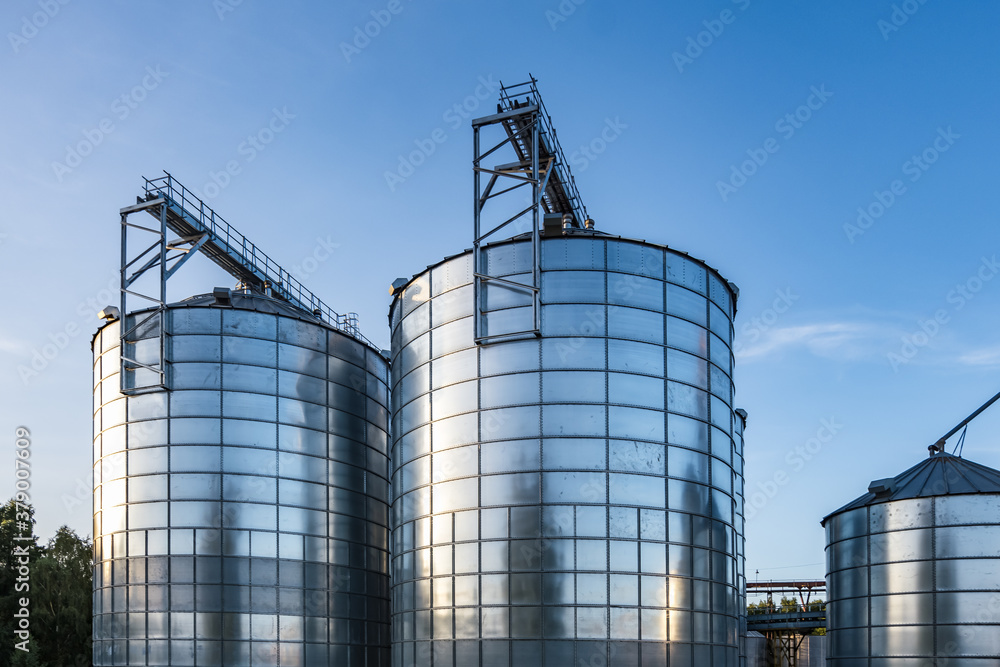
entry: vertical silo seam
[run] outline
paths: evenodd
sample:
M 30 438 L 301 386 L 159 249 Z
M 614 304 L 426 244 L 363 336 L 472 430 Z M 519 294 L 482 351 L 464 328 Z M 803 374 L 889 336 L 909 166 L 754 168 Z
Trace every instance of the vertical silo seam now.
M 932 497 L 930 501 L 931 505 L 931 553 L 936 559 L 937 555 L 937 498 Z M 931 568 L 932 594 L 932 618 L 935 629 L 938 624 L 938 605 L 937 566 Z M 940 649 L 938 642 L 938 635 L 936 631 L 932 633 L 933 641 L 933 648 L 935 656 L 939 655 Z

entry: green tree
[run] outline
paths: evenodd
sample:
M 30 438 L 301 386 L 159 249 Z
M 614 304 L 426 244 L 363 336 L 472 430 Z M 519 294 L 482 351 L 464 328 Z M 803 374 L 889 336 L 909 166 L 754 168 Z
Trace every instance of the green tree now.
M 93 547 L 89 539 L 81 538 L 72 530 L 63 525 L 48 543 L 32 574 L 36 584 L 34 612 L 37 620 L 37 636 L 46 640 L 40 643 L 39 656 L 43 664 L 66 666 L 75 665 L 89 665 L 92 655 L 92 594 Z
M 15 640 L 20 641 L 14 633 L 18 628 L 18 620 L 13 616 L 21 608 L 18 602 L 21 597 L 31 598 L 30 568 L 37 562 L 43 552 L 34 533 L 34 511 L 31 506 L 17 503 L 13 499 L 0 506 L 0 634 L 4 639 L 0 644 L 0 665 L 15 665 L 19 667 L 34 667 L 38 664 L 36 654 L 15 649 Z M 18 568 L 24 566 L 20 559 L 27 559 L 29 571 L 28 579 L 18 573 Z M 29 615 L 29 622 L 33 624 L 35 619 Z M 37 647 L 29 643 L 28 648 Z
M 749 603 L 747 606 L 747 614 L 752 615 L 772 613 L 789 613 L 801 610 L 802 605 L 799 599 L 795 598 L 782 597 L 778 603 L 761 600 L 756 603 Z M 821 598 L 807 602 L 806 611 L 814 612 L 825 611 L 827 605 Z
M 826 611 L 827 607 L 826 602 L 821 599 L 817 599 L 810 602 L 808 606 L 808 610 L 813 612 Z M 819 628 L 810 633 L 814 635 L 826 635 L 826 628 Z
M 793 597 L 789 598 L 783 596 L 780 602 L 778 611 L 781 613 L 789 613 L 801 611 L 801 606 L 799 600 Z
M 21 607 L 19 600 L 26 597 L 29 601 L 30 638 L 25 651 L 16 649 L 13 641 L 0 642 L 0 664 L 15 667 L 71 667 L 91 665 L 93 548 L 89 539 L 82 538 L 65 526 L 59 529 L 45 547 L 40 546 L 34 531 L 34 511 L 32 507 L 10 500 L 0 508 L 0 635 L 11 639 L 18 628 L 14 615 Z M 23 558 L 28 560 L 26 577 L 23 568 Z

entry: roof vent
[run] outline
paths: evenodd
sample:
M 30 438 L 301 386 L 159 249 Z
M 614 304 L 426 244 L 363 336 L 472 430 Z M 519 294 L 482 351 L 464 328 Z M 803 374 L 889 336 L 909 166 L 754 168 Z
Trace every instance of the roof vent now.
M 409 280 L 405 278 L 398 278 L 392 282 L 390 288 L 390 295 L 395 296 L 402 292 L 405 287 L 409 282 Z
M 213 290 L 213 295 L 215 299 L 215 304 L 221 306 L 232 306 L 232 292 L 229 288 L 223 287 L 215 287 Z
M 109 322 L 115 321 L 120 319 L 120 311 L 117 307 L 109 305 L 99 312 L 98 317 Z
M 543 222 L 542 235 L 547 237 L 554 236 L 558 236 L 562 234 L 563 226 L 563 214 L 559 213 L 545 213 L 543 216 Z
M 877 480 L 871 482 L 868 488 L 869 492 L 875 494 L 876 498 L 880 498 L 890 495 L 895 489 L 895 482 L 894 478 L 887 478 L 883 479 Z

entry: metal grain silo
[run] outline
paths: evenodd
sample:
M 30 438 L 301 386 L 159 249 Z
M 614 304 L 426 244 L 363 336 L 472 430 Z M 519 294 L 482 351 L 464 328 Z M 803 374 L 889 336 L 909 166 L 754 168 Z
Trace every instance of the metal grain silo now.
M 94 582 L 94 665 L 388 665 L 388 553 L 387 362 L 375 349 L 285 302 L 255 293 L 218 293 L 171 304 L 130 335 L 127 345 L 137 376 L 160 358 L 160 322 L 166 322 L 167 389 L 126 396 L 121 393 L 121 331 L 118 319 L 106 323 L 94 337 L 94 531 L 97 560 Z M 142 312 L 125 316 L 127 330 L 142 320 Z
M 665 247 L 582 229 L 554 228 L 541 237 L 523 236 L 481 247 L 480 267 L 493 278 L 483 287 L 479 336 L 494 337 L 478 346 L 474 329 L 474 263 L 471 251 L 444 260 L 409 280 L 396 281 L 390 316 L 392 332 L 392 533 L 393 665 L 412 667 L 618 665 L 737 666 L 743 582 L 742 418 L 734 412 L 731 345 L 735 289 L 705 264 Z M 540 242 L 540 330 L 537 336 L 516 336 L 533 326 L 533 242 Z
M 955 667 L 983 667 L 1000 664 L 1000 472 L 941 451 L 933 451 L 931 457 L 896 477 L 872 482 L 868 493 L 825 518 L 827 559 L 829 664 L 838 667 L 912 667 L 928 665 Z

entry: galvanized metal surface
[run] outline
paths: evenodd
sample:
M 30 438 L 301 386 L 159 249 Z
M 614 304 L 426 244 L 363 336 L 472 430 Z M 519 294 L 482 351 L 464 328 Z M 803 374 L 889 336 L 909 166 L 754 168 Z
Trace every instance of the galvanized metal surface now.
M 962 459 L 940 453 L 892 480 L 880 480 L 869 494 L 825 519 L 827 538 L 829 664 L 835 667 L 941 665 L 952 667 L 982 667 L 1000 664 L 1000 493 L 992 481 L 999 473 Z
M 1000 472 L 960 457 L 938 452 L 894 478 L 873 481 L 868 492 L 845 506 L 833 512 L 831 516 L 859 507 L 890 501 L 914 498 L 927 498 L 942 495 L 983 494 L 1000 494 Z
M 797 654 L 797 667 L 827 667 L 827 636 L 811 635 L 802 638 Z M 766 638 L 758 632 L 750 632 L 747 637 L 748 654 L 746 667 L 787 667 L 787 660 L 782 660 L 780 666 L 777 660 L 770 656 Z
M 755 631 L 750 631 L 745 638 L 746 650 L 746 663 L 740 667 L 769 667 L 767 659 L 768 654 L 767 639 L 763 634 Z
M 415 277 L 395 299 L 392 307 L 393 533 L 393 664 L 402 667 L 625 665 L 737 666 L 742 632 L 743 542 L 742 419 L 733 413 L 731 338 L 734 297 L 729 285 L 702 264 L 659 246 L 592 235 L 542 239 L 542 339 L 474 345 L 471 252 L 456 256 Z M 523 330 L 532 319 L 531 292 L 494 281 L 484 292 L 485 324 L 489 334 Z M 517 279 L 532 270 L 531 242 L 519 239 L 486 247 L 483 259 L 492 274 Z
M 798 663 L 798 667 L 827 667 L 828 663 L 827 658 L 827 636 L 813 635 L 805 638 L 799 650 Z
M 94 338 L 94 529 L 97 564 L 94 581 L 94 665 L 389 665 L 388 550 L 387 366 L 376 350 L 265 297 L 234 297 L 235 308 L 210 307 L 211 296 L 169 306 L 172 391 L 125 397 L 119 393 L 119 321 L 105 325 Z M 138 354 L 158 355 L 157 331 L 149 329 L 135 346 Z

